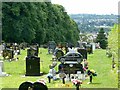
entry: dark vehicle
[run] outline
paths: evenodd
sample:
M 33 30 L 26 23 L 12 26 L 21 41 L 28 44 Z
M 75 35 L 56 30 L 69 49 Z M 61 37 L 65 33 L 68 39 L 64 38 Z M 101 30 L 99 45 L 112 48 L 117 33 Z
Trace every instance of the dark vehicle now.
M 83 60 L 83 56 L 79 53 L 67 53 L 67 54 L 63 56 L 58 59 L 61 63 L 59 66 L 59 73 L 62 69 L 64 72 L 64 73 L 69 74 L 75 74 L 78 72 L 76 71 L 81 71 L 82 74 L 83 72 L 83 67 L 81 63 Z

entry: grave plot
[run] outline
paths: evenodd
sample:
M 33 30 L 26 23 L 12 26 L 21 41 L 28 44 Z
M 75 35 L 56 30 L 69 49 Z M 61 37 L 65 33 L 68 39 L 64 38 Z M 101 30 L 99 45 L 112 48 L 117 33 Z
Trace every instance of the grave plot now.
M 14 60 L 18 60 L 18 55 L 20 55 L 20 49 L 19 44 L 15 43 L 5 43 L 4 45 L 4 49 L 2 51 L 2 55 L 4 59 L 8 59 L 10 61 Z
M 6 59 L 8 58 L 10 61 L 14 58 L 14 51 L 11 49 L 7 48 L 5 49 L 4 49 L 2 54 L 5 60 Z
M 91 43 L 83 42 L 78 41 L 76 45 L 76 47 L 82 49 L 86 49 L 88 54 L 93 54 L 93 52 L 95 49 L 95 43 Z
M 59 57 L 59 61 L 62 63 L 58 65 L 60 66 L 57 68 L 59 68 L 59 72 L 64 72 L 64 73 L 69 75 L 69 79 L 71 79 L 70 74 L 78 74 L 76 73 L 81 72 L 83 75 L 84 72 L 83 67 L 81 63 L 83 60 L 83 56 L 79 53 L 71 53 L 67 54 L 63 56 L 60 58 Z
M 20 45 L 16 43 L 13 43 L 12 46 L 13 52 L 14 50 L 14 55 L 20 55 Z
M 24 75 L 29 76 L 40 76 L 40 57 L 38 57 L 39 49 L 38 51 L 39 47 L 38 45 L 32 45 L 32 47 L 31 45 L 29 49 L 27 49 L 26 65 L 26 74 Z
M 27 49 L 28 44 L 24 42 L 22 43 L 20 43 L 19 47 L 21 48 L 19 49 L 25 50 L 26 47 Z

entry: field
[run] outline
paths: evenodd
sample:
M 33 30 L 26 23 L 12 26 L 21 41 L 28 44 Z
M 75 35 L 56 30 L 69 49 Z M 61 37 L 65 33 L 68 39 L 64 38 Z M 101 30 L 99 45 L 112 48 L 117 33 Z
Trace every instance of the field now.
M 17 61 L 13 61 L 9 62 L 8 60 L 4 60 L 4 71 L 8 73 L 10 75 L 6 77 L 0 77 L 0 88 L 18 88 L 21 83 L 26 81 L 30 81 L 34 82 L 38 80 L 43 79 L 46 81 L 48 87 L 51 88 L 64 88 L 62 87 L 70 88 L 74 88 L 74 87 L 71 82 L 67 81 L 65 85 L 63 85 L 61 80 L 55 81 L 50 82 L 52 83 L 48 83 L 46 76 L 49 70 L 49 64 L 50 64 L 53 62 L 51 61 L 52 55 L 47 54 L 47 49 L 40 48 L 39 50 L 40 62 L 41 60 L 40 68 L 41 72 L 42 72 L 46 73 L 42 76 L 35 76 L 37 77 L 28 76 L 26 77 L 24 76 L 26 71 L 25 72 L 26 67 L 25 60 L 26 54 L 26 50 L 22 50 L 21 53 L 22 54 L 18 56 L 19 58 L 19 60 Z M 86 79 L 83 83 L 81 87 L 82 88 L 117 88 L 118 86 L 118 80 L 117 65 L 116 67 L 113 71 L 111 67 L 112 65 L 112 59 L 107 57 L 106 55 L 106 51 L 101 49 L 98 49 L 94 51 L 94 54 L 89 54 L 88 57 L 89 67 L 90 69 L 94 69 L 97 73 L 97 77 L 93 77 L 93 83 L 91 84 L 87 84 L 89 81 L 89 79 Z M 117 60 L 116 58 L 116 62 L 117 64 Z M 57 66 L 55 69 L 57 70 Z

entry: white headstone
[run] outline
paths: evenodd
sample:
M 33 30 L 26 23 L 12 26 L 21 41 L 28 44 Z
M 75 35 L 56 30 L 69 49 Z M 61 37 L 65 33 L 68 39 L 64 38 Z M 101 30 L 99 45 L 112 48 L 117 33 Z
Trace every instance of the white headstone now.
M 5 48 L 4 45 L 0 45 L 0 56 L 2 56 L 2 53 Z
M 94 52 L 96 45 L 95 47 L 95 43 L 91 43 L 92 44 L 92 48 Z
M 0 76 L 7 76 L 9 75 L 4 72 L 2 71 L 4 71 L 3 62 L 4 61 L 0 61 Z
M 3 61 L 0 61 L 0 66 L 3 73 L 4 70 L 3 66 L 4 67 L 3 65 Z
M 82 79 L 81 75 L 81 71 L 77 71 L 78 79 Z
M 2 67 L 0 65 L 0 76 L 2 73 Z

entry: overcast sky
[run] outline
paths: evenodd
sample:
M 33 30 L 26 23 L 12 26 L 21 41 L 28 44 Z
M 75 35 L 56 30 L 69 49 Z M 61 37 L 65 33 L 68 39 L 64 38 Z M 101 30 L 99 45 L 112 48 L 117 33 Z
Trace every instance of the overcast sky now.
M 66 10 L 68 14 L 76 14 L 80 13 L 80 14 L 84 13 L 93 14 L 118 14 L 118 3 L 120 0 L 52 0 L 50 1 L 54 4 L 59 4 L 65 7 L 65 11 Z

